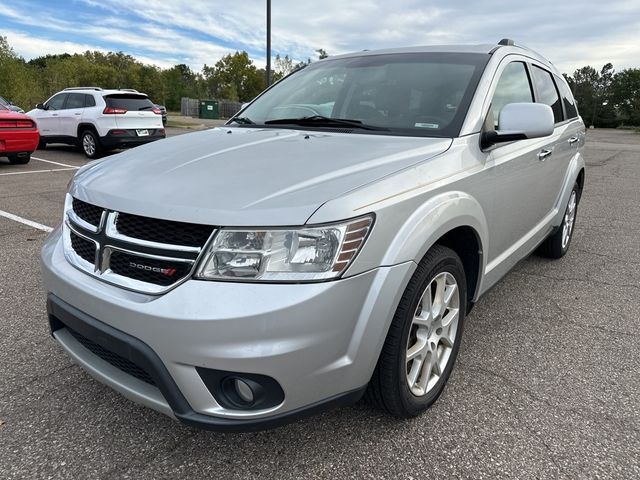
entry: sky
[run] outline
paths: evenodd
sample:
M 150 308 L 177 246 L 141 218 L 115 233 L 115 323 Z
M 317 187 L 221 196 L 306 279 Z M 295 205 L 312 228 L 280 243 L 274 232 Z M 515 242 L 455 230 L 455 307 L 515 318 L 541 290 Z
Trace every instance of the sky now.
M 587 64 L 598 68 L 610 61 L 616 70 L 640 66 L 640 0 L 589 0 L 489 1 L 371 0 L 272 0 L 272 54 L 288 55 L 295 60 L 317 59 L 316 49 L 322 48 L 332 55 L 369 49 L 417 45 L 464 43 L 496 43 L 502 38 L 507 37 L 536 50 L 554 63 L 562 72 L 569 73 Z M 227 53 L 245 49 L 258 66 L 265 66 L 265 0 L 0 0 L 0 35 L 6 36 L 15 52 L 27 59 L 47 54 L 76 53 L 88 50 L 122 51 L 144 62 L 166 67 L 183 62 L 199 72 L 204 64 L 212 65 Z

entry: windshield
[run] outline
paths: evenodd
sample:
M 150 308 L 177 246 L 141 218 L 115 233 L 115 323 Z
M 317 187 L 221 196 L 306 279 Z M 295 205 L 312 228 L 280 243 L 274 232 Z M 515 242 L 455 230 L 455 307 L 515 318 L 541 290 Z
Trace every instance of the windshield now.
M 7 103 L 3 97 L 0 97 L 0 110 L 10 110 L 8 103 Z
M 342 129 L 354 127 L 358 133 L 421 136 L 452 137 L 458 134 L 475 88 L 484 67 L 490 57 L 486 54 L 452 53 L 406 53 L 371 55 L 332 59 L 312 64 L 284 79 L 267 91 L 230 122 L 243 127 L 302 128 Z

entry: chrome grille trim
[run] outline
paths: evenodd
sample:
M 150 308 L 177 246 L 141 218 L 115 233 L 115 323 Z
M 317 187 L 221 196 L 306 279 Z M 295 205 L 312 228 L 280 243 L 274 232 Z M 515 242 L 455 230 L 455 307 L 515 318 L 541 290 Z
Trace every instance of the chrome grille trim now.
M 156 242 L 148 241 L 128 236 L 123 234 L 118 231 L 117 226 L 118 212 L 109 212 L 106 224 L 106 232 L 109 237 L 131 243 L 151 248 L 165 249 L 183 252 L 200 252 L 202 248 Z
M 73 211 L 71 195 L 67 194 L 65 201 L 65 209 L 63 227 L 63 237 L 64 255 L 68 262 L 76 268 L 106 283 L 136 292 L 157 295 L 165 293 L 191 278 L 202 255 L 218 230 L 214 229 L 202 247 L 195 247 L 169 244 L 138 239 L 124 235 L 118 233 L 115 224 L 118 212 L 103 210 L 99 226 L 95 227 L 77 216 Z M 189 265 L 189 269 L 185 274 L 169 285 L 161 285 L 132 278 L 114 272 L 110 267 L 111 256 L 112 252 L 119 252 L 136 258 L 169 262 Z M 96 258 L 93 264 L 80 257 L 73 248 L 71 241 L 71 232 L 85 240 L 92 242 L 96 247 Z M 149 252 L 154 250 L 161 250 L 163 254 Z M 175 252 L 176 256 L 169 255 L 165 252 Z

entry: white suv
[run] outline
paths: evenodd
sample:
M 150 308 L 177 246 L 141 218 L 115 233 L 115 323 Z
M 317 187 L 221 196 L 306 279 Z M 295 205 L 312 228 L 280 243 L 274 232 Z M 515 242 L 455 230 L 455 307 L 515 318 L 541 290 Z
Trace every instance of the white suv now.
M 67 88 L 51 97 L 43 104 L 39 104 L 28 113 L 37 123 L 41 135 L 39 148 L 45 148 L 47 143 L 64 143 L 80 146 L 87 157 L 98 158 L 105 150 L 135 146 L 160 139 L 165 138 L 161 112 L 146 95 L 135 90 L 129 89 L 107 90 L 96 87 Z

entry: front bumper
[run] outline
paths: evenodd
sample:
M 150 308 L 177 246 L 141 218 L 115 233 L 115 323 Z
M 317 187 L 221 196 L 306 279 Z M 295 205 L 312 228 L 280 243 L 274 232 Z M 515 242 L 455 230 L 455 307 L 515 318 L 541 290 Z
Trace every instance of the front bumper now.
M 43 277 L 47 289 L 53 334 L 75 360 L 95 377 L 132 399 L 187 423 L 218 430 L 251 430 L 269 428 L 325 408 L 355 401 L 362 393 L 371 376 L 399 298 L 415 267 L 412 262 L 390 267 L 383 267 L 349 278 L 331 282 L 308 284 L 249 284 L 190 280 L 161 296 L 144 295 L 108 285 L 75 269 L 64 259 L 59 228 L 46 241 L 42 251 Z M 268 376 L 276 380 L 284 392 L 284 400 L 277 405 L 261 410 L 240 410 L 226 407 L 209 391 L 195 367 Z M 104 361 L 83 346 L 68 330 L 73 330 L 141 366 L 154 378 L 156 386 L 150 385 Z
M 166 136 L 164 129 L 145 129 L 148 131 L 148 135 L 142 136 L 138 136 L 136 129 L 115 129 L 109 131 L 106 135 L 100 138 L 101 145 L 106 148 L 121 148 L 132 147 L 148 143 L 165 138 Z

